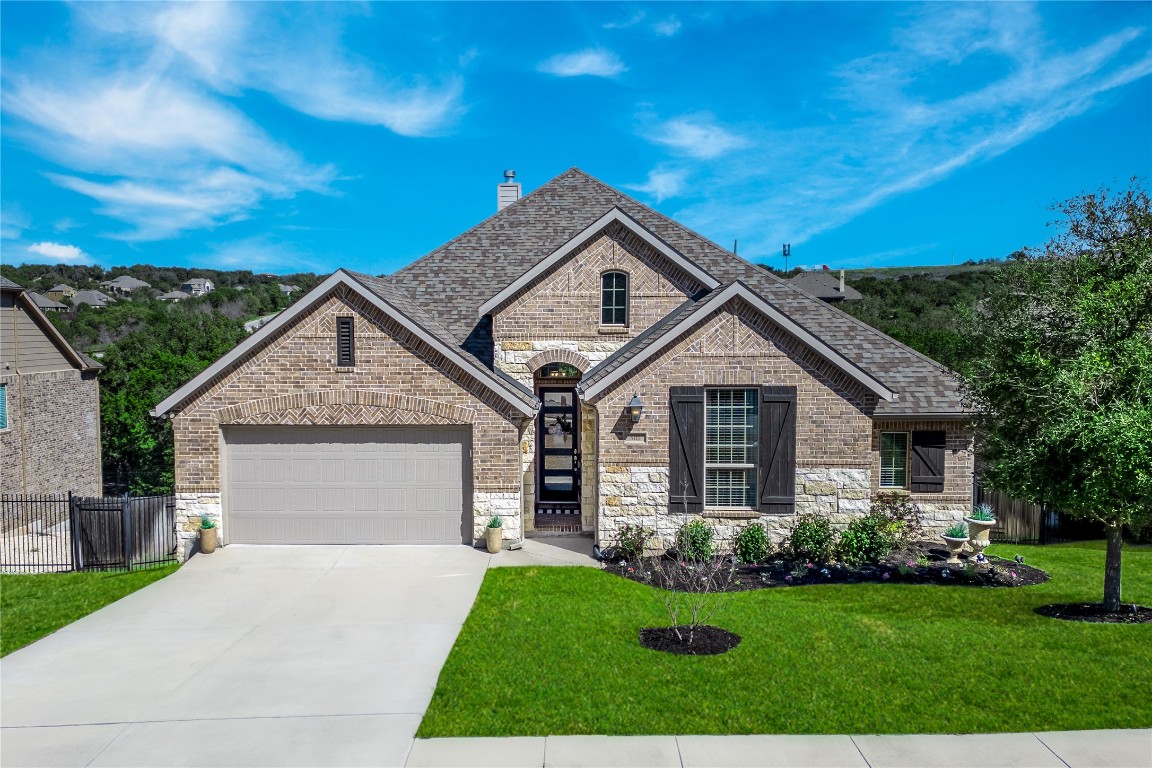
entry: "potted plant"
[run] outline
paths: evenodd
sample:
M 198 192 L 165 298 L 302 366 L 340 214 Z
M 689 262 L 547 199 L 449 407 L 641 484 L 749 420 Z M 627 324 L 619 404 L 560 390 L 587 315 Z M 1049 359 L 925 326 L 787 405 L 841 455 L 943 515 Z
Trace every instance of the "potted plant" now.
M 205 516 L 201 518 L 199 533 L 200 533 L 200 551 L 205 554 L 213 553 L 216 548 L 217 544 L 217 530 L 215 521 L 210 517 Z
M 968 538 L 965 526 L 961 523 L 955 523 L 945 531 L 942 535 L 948 546 L 950 556 L 947 561 L 949 563 L 960 564 L 959 556 Z
M 497 516 L 492 516 L 488 523 L 486 530 L 486 544 L 488 552 L 492 554 L 500 552 L 502 545 L 502 519 Z
M 976 554 L 976 562 L 986 562 L 982 552 L 990 543 L 990 531 L 997 523 L 990 505 L 982 503 L 974 507 L 970 516 L 966 517 L 965 521 L 968 525 L 970 535 L 969 542 Z

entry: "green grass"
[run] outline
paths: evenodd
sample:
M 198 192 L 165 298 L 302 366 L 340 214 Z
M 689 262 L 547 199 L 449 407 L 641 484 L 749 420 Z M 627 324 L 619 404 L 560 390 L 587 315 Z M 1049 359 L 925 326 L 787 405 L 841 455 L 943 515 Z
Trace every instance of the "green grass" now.
M 9 654 L 141 588 L 173 573 L 179 566 L 172 565 L 122 572 L 92 572 L 33 574 L 0 574 L 0 656 Z
M 1018 553 L 1053 576 L 1048 584 L 1008 589 L 892 584 L 830 585 L 738 593 L 714 623 L 742 635 L 741 646 L 719 657 L 681 657 L 650 651 L 637 644 L 638 629 L 669 624 L 652 588 L 587 568 L 513 568 L 489 570 L 474 606 L 443 669 L 434 697 L 419 729 L 418 737 L 580 734 L 847 733 L 954 733 L 1150 727 L 1152 716 L 1152 625 L 1113 625 L 1058 621 L 1034 614 L 1034 607 L 1053 602 L 1101 601 L 1104 545 L 1092 543 L 1044 547 L 999 545 L 990 550 L 1006 558 Z M 1124 600 L 1152 604 L 1152 548 L 1125 547 Z

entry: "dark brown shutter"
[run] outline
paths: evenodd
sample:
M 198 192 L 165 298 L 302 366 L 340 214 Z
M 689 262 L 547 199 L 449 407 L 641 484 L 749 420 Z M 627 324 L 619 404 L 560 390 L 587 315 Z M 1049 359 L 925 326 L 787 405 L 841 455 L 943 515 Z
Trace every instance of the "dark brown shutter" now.
M 761 389 L 759 465 L 760 476 L 759 509 L 764 514 L 793 514 L 795 509 L 796 427 L 796 387 L 768 386 Z
M 669 480 L 670 486 L 669 511 L 698 514 L 703 511 L 704 499 L 704 440 L 705 420 L 703 387 L 690 387 L 676 386 L 670 388 L 669 461 Z
M 354 344 L 354 317 L 337 317 L 337 365 L 348 367 L 355 365 Z
M 945 431 L 940 431 L 912 431 L 911 480 L 910 488 L 912 492 L 933 493 L 942 493 L 944 488 L 944 475 Z

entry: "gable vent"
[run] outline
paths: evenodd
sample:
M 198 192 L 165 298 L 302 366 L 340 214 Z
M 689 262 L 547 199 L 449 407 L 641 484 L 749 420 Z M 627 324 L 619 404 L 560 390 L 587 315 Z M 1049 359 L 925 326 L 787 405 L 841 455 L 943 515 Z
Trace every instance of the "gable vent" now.
M 348 367 L 355 365 L 354 349 L 355 345 L 354 338 L 354 317 L 337 317 L 337 366 Z

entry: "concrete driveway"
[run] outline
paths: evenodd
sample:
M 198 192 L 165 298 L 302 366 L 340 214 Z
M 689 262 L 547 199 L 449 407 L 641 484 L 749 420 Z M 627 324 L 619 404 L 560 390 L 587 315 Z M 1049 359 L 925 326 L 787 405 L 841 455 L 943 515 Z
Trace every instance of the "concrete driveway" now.
M 4 766 L 403 765 L 445 659 L 471 607 L 490 559 L 486 553 L 464 547 L 230 547 L 193 559 L 178 572 L 4 658 L 0 666 L 0 761 Z

